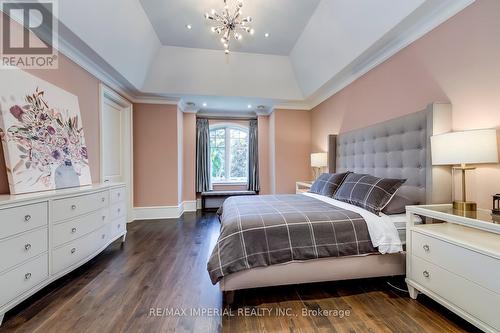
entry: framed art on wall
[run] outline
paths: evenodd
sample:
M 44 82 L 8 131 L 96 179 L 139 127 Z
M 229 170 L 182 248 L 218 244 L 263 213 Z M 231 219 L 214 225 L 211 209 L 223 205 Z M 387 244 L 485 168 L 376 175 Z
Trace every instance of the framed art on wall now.
M 92 183 L 90 172 L 87 147 L 85 141 L 78 101 L 76 96 L 48 82 L 38 78 L 21 70 L 12 69 L 2 71 L 0 78 L 0 135 L 3 147 L 9 185 L 11 194 L 17 194 L 88 185 Z

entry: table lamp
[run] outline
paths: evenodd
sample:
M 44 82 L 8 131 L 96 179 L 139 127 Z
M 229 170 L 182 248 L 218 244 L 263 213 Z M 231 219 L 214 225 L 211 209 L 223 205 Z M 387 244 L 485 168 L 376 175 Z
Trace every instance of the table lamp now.
M 314 180 L 315 178 L 316 180 L 319 175 L 321 168 L 326 167 L 328 166 L 327 155 L 327 153 L 312 153 L 311 156 L 311 167 L 313 168 Z
M 453 205 L 453 209 L 464 212 L 477 210 L 477 204 L 474 202 L 467 201 L 466 194 L 466 171 L 476 169 L 466 165 L 471 164 L 498 163 L 498 153 L 497 134 L 495 129 L 483 129 L 479 130 L 459 131 L 432 136 L 431 141 L 432 165 L 455 165 L 452 169 L 461 171 L 462 175 L 462 197 L 461 201 L 454 200 Z

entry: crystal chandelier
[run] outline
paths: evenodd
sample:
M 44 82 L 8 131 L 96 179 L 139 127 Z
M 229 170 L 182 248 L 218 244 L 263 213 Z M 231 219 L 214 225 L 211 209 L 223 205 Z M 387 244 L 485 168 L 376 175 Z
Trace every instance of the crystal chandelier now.
M 241 40 L 242 36 L 241 32 L 243 31 L 252 35 L 254 34 L 254 29 L 248 26 L 253 20 L 250 16 L 240 19 L 242 13 L 241 9 L 243 6 L 243 0 L 238 0 L 237 2 L 234 11 L 230 11 L 229 5 L 227 4 L 227 0 L 224 0 L 224 8 L 221 14 L 217 13 L 215 9 L 212 9 L 210 13 L 205 13 L 205 18 L 209 20 L 214 21 L 216 25 L 211 28 L 212 31 L 222 36 L 220 40 L 224 47 L 226 55 L 229 53 L 229 44 L 232 37 L 236 40 Z

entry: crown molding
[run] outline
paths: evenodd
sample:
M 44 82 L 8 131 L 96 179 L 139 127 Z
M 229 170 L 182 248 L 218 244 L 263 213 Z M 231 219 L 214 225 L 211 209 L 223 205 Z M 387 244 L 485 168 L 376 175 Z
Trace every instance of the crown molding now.
M 180 99 L 159 96 L 137 95 L 133 97 L 131 101 L 134 103 L 151 104 L 175 105 L 180 105 Z
M 281 101 L 274 105 L 273 109 L 294 110 L 310 110 L 313 108 L 312 107 L 308 102 L 304 100 L 305 101 L 289 101 L 291 102 Z
M 311 95 L 304 100 L 312 109 L 347 86 L 365 74 L 417 40 L 455 15 L 476 1 L 477 0 L 446 0 L 439 2 L 427 2 L 417 9 L 412 14 L 391 30 L 383 37 L 371 47 Z

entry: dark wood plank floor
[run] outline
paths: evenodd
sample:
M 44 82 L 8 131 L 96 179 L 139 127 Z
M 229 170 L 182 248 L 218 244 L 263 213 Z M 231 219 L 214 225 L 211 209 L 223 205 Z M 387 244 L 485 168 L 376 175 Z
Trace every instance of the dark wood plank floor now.
M 473 327 L 424 296 L 415 301 L 388 286 L 387 279 L 372 279 L 256 289 L 237 292 L 234 306 L 222 314 L 222 296 L 217 286 L 211 284 L 206 271 L 206 262 L 218 235 L 219 224 L 214 214 L 189 213 L 179 220 L 139 221 L 128 225 L 129 232 L 125 246 L 116 242 L 94 259 L 71 274 L 55 282 L 6 314 L 0 332 L 189 332 L 436 332 L 461 332 L 474 331 Z M 403 284 L 401 279 L 393 279 L 392 283 Z M 196 312 L 204 310 L 213 312 L 204 314 Z M 326 309 L 329 313 L 316 313 Z

